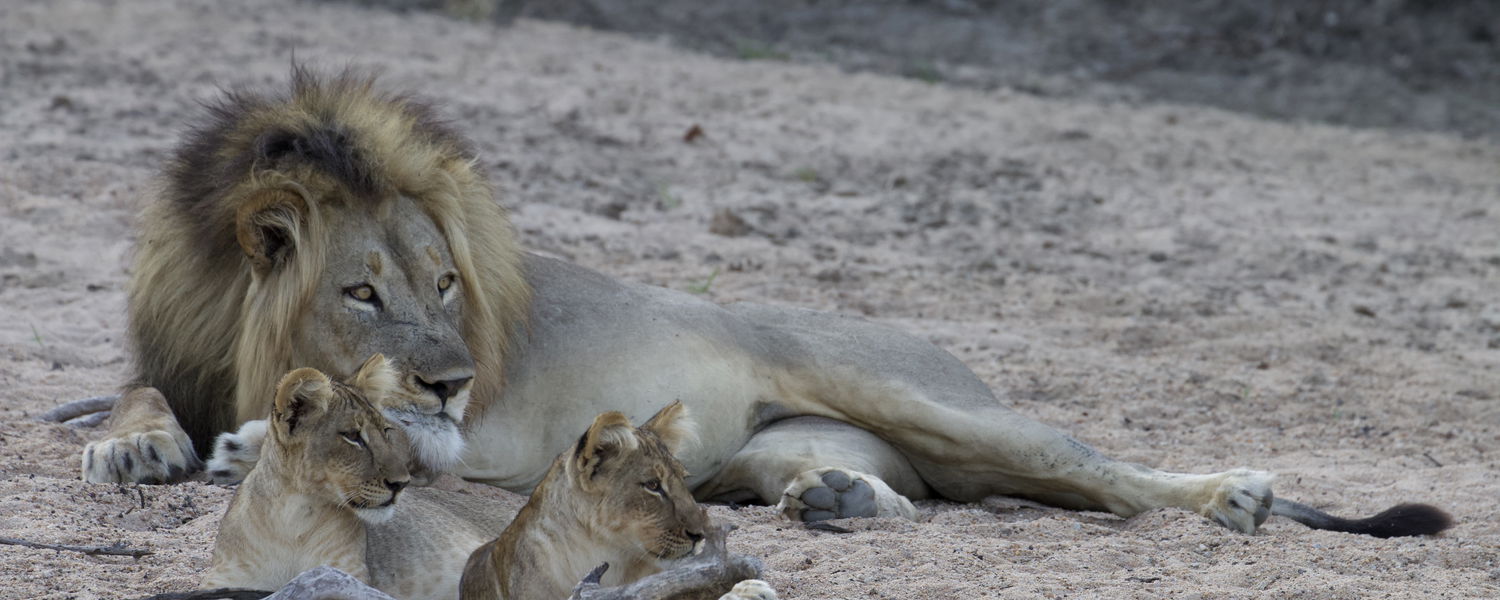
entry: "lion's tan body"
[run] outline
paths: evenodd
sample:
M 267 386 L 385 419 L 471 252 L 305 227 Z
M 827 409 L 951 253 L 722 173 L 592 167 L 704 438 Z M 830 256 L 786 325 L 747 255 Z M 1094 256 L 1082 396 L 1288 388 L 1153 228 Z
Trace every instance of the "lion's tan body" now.
M 467 561 L 461 591 L 462 600 L 493 600 L 565 597 L 586 573 L 604 562 L 611 566 L 602 581 L 606 586 L 627 583 L 661 570 L 665 560 L 679 558 L 692 551 L 708 527 L 708 519 L 684 482 L 685 471 L 671 453 L 689 434 L 680 403 L 674 403 L 637 429 L 618 411 L 601 414 L 575 446 L 559 455 L 514 521 L 494 540 L 477 549 Z
M 1240 531 L 1253 531 L 1271 512 L 1270 474 L 1240 469 L 1209 475 L 1174 474 L 1117 461 L 1008 408 L 956 358 L 924 341 L 863 319 L 750 303 L 720 306 L 682 292 L 616 281 L 578 266 L 523 253 L 463 137 L 436 122 L 427 108 L 348 76 L 323 82 L 298 71 L 286 96 L 232 95 L 183 145 L 158 198 L 146 214 L 130 299 L 130 330 L 137 357 L 134 386 L 158 388 L 200 450 L 212 435 L 267 413 L 263 386 L 282 370 L 302 365 L 345 374 L 373 351 L 390 354 L 403 375 L 384 409 L 410 433 L 424 467 L 523 492 L 539 484 L 554 455 L 598 413 L 613 409 L 638 419 L 664 399 L 678 398 L 704 418 L 696 429 L 701 443 L 682 457 L 698 498 L 779 503 L 790 517 L 803 519 L 913 513 L 908 499 L 933 496 L 970 502 L 994 493 L 1023 496 L 1060 506 L 1130 515 L 1158 507 L 1183 507 Z M 92 481 L 164 479 L 186 466 L 191 447 L 173 455 L 156 447 L 184 430 L 157 420 L 118 424 L 84 456 L 84 477 Z M 122 409 L 146 396 L 131 392 Z

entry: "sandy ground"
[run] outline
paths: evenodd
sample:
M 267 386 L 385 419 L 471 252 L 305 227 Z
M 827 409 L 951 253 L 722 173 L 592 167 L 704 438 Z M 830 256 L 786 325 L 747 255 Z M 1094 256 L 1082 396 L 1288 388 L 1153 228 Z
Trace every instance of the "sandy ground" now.
M 0 535 L 73 544 L 123 544 L 156 552 L 139 560 L 0 546 L 0 598 L 114 598 L 193 588 L 232 490 L 196 483 L 172 486 L 92 485 L 78 481 L 79 451 L 99 431 L 34 422 L 33 416 L 62 401 L 110 392 L 125 378 L 124 293 L 133 220 L 152 176 L 186 117 L 221 84 L 271 85 L 284 79 L 290 54 L 328 66 L 356 62 L 384 68 L 386 82 L 440 98 L 477 143 L 528 245 L 626 279 L 697 291 L 718 302 L 750 300 L 856 313 L 906 329 L 955 353 L 1017 408 L 1119 457 L 1174 470 L 1209 471 L 1244 465 L 1277 471 L 1279 494 L 1346 514 L 1368 514 L 1398 501 L 1427 500 L 1451 510 L 1458 526 L 1438 539 L 1382 540 L 1316 531 L 1275 518 L 1256 536 L 1232 534 L 1188 512 L 1161 509 L 1129 519 L 1049 509 L 998 497 L 973 506 L 924 501 L 920 520 L 847 520 L 850 535 L 806 531 L 760 507 L 711 509 L 716 518 L 739 524 L 731 547 L 764 558 L 768 578 L 789 598 L 1141 597 L 1458 598 L 1500 595 L 1500 469 L 1500 233 L 1500 146 L 1453 137 L 1280 122 L 1185 106 L 1046 99 L 1009 91 L 984 92 L 819 67 L 710 58 L 655 44 L 524 20 L 511 29 L 285 0 L 88 2 L 61 0 L 0 3 Z M 744 221 L 732 237 L 709 231 L 721 210 Z M 682 139 L 695 124 L 706 134 L 691 144 Z

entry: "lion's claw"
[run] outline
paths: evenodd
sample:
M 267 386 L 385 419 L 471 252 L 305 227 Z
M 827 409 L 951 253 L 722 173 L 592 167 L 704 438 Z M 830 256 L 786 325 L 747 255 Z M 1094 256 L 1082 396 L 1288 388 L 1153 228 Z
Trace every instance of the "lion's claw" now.
M 161 484 L 179 482 L 203 467 L 185 434 L 180 439 L 170 431 L 149 431 L 123 435 L 93 442 L 85 447 L 82 464 L 82 476 L 87 481 L 95 483 L 128 483 Z

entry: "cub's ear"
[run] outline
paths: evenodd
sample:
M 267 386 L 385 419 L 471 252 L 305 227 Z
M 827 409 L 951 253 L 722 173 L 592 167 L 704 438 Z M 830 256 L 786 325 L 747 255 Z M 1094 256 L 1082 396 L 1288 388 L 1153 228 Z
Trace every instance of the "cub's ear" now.
M 393 367 L 383 354 L 376 353 L 365 361 L 352 377 L 348 378 L 347 383 L 361 392 L 372 405 L 378 408 L 382 406 L 382 402 L 392 390 L 396 389 L 397 376 Z
M 696 443 L 697 439 L 696 424 L 691 417 L 687 408 L 678 399 L 660 410 L 645 423 L 641 428 L 656 435 L 675 456 L 681 453 L 689 444 Z
M 278 384 L 273 413 L 273 422 L 279 427 L 284 427 L 285 433 L 291 434 L 303 418 L 326 410 L 333 395 L 331 380 L 320 371 L 310 368 L 300 368 L 285 375 Z
M 580 438 L 574 448 L 571 460 L 572 470 L 580 482 L 586 485 L 596 475 L 601 467 L 624 452 L 635 448 L 637 444 L 634 434 L 634 429 L 628 418 L 615 410 L 598 415 L 590 427 Z
M 238 208 L 236 216 L 236 238 L 257 275 L 264 276 L 277 267 L 286 264 L 291 258 L 301 233 L 307 206 L 300 195 L 285 189 L 267 189 L 256 193 Z

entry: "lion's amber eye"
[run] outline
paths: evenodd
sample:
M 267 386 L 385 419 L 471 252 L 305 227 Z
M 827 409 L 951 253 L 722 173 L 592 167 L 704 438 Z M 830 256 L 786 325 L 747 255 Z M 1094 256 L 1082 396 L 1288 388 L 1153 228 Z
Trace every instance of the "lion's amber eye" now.
M 654 493 L 660 493 L 662 489 L 659 481 L 654 479 L 643 483 L 643 487 L 647 490 Z
M 446 292 L 453 284 L 455 280 L 455 276 L 451 274 L 446 274 L 439 279 L 437 285 L 440 292 Z
M 350 297 L 361 302 L 372 302 L 375 297 L 375 293 L 372 287 L 368 285 L 361 285 L 345 289 L 345 293 Z

